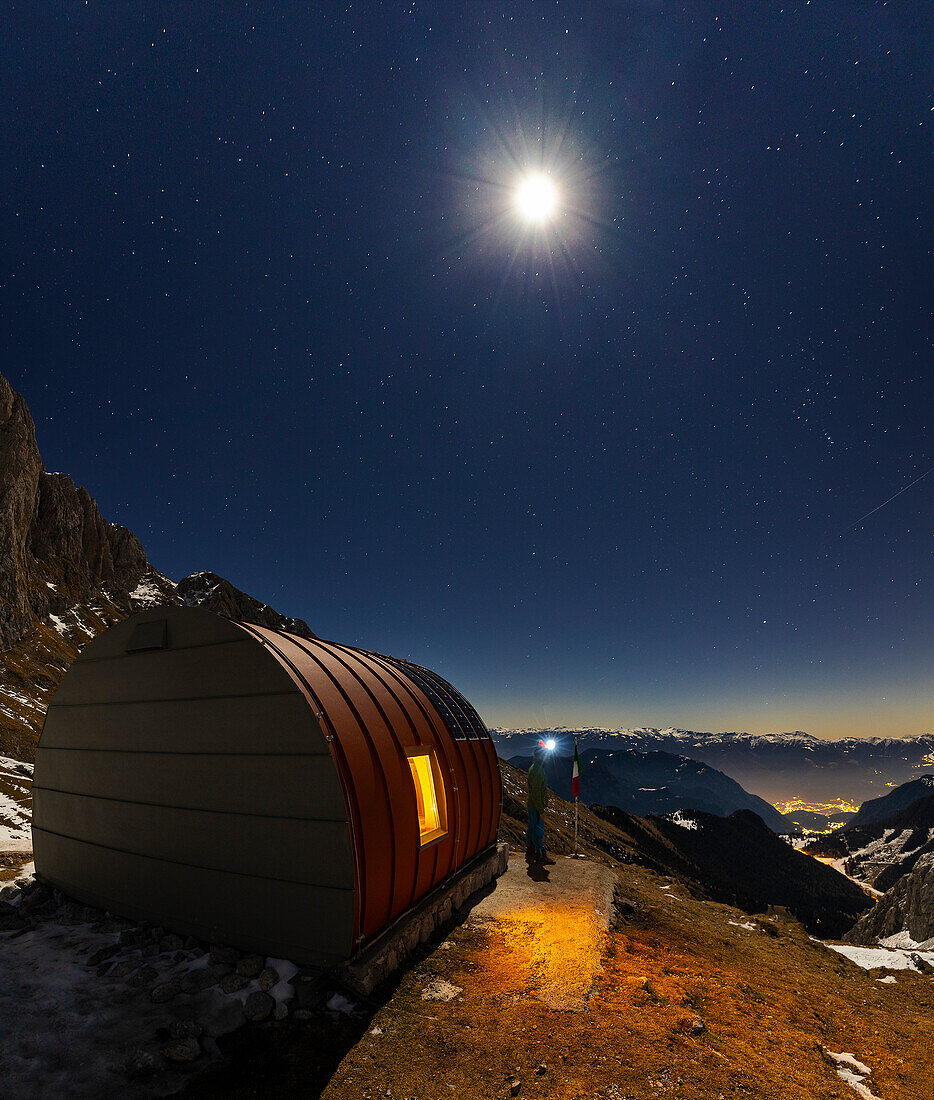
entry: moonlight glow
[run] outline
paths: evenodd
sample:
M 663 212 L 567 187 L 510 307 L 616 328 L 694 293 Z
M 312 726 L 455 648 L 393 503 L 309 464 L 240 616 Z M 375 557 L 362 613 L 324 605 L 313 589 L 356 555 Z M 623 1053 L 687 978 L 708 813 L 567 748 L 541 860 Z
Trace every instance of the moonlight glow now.
M 535 173 L 527 176 L 519 183 L 515 195 L 516 206 L 520 214 L 528 221 L 535 224 L 544 224 L 554 215 L 558 204 L 558 195 L 555 186 L 549 177 L 542 173 Z

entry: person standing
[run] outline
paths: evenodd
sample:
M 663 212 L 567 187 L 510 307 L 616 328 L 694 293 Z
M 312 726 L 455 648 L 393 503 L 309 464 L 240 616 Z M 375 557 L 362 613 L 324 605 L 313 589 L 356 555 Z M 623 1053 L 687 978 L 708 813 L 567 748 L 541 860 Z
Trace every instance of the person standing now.
M 544 812 L 548 802 L 548 788 L 544 764 L 548 750 L 544 742 L 540 740 L 535 747 L 532 764 L 528 773 L 528 816 L 526 860 L 530 863 L 539 863 L 553 866 L 555 861 L 549 858 L 544 846 Z

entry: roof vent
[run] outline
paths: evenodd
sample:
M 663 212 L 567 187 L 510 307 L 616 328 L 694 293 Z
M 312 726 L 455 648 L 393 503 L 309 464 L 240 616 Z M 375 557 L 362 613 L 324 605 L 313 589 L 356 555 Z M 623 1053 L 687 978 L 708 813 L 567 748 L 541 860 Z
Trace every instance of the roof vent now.
M 127 653 L 140 652 L 167 648 L 167 623 L 165 619 L 137 623 L 132 632 L 126 648 Z

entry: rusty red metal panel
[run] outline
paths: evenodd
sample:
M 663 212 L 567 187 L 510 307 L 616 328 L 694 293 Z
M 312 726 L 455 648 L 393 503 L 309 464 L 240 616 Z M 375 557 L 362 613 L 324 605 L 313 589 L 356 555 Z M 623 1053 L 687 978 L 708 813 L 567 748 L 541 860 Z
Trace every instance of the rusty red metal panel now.
M 408 681 L 375 655 L 346 646 L 338 646 L 348 658 L 363 662 L 378 680 L 384 693 L 384 708 L 387 718 L 395 720 L 395 732 L 403 753 L 409 748 L 424 746 L 434 747 L 443 782 L 443 794 L 448 831 L 446 835 L 424 847 L 420 844 L 417 826 L 413 817 L 412 841 L 404 846 L 413 856 L 413 873 L 408 886 L 408 897 L 398 897 L 396 912 L 404 911 L 454 867 L 453 834 L 458 810 L 452 800 L 456 782 L 452 782 L 454 762 L 449 747 L 438 740 L 431 714 L 421 707 L 410 691 Z M 404 797 L 414 812 L 411 786 L 403 784 Z
M 494 746 L 474 716 L 470 737 L 454 736 L 442 714 L 414 679 L 405 674 L 406 663 L 341 644 L 301 638 L 278 631 L 240 624 L 269 648 L 299 686 L 326 734 L 342 784 L 353 835 L 356 877 L 355 944 L 362 944 L 468 860 L 495 840 L 500 814 L 501 786 Z M 430 844 L 421 846 L 414 790 L 406 750 L 416 747 L 433 748 L 443 783 L 448 833 Z M 433 693 L 440 678 L 431 684 L 421 679 Z
M 393 872 L 389 885 L 389 920 L 411 906 L 416 879 L 419 851 L 419 833 L 416 806 L 412 793 L 412 780 L 405 749 L 420 743 L 410 715 L 399 714 L 399 706 L 379 674 L 380 670 L 362 652 L 329 643 L 321 643 L 316 647 L 323 665 L 336 677 L 343 675 L 348 692 L 352 696 L 358 720 L 365 726 L 378 754 L 385 779 L 391 808 L 390 821 L 383 826 L 389 831 L 393 852 Z M 367 897 L 366 909 L 370 908 L 371 900 L 376 901 Z

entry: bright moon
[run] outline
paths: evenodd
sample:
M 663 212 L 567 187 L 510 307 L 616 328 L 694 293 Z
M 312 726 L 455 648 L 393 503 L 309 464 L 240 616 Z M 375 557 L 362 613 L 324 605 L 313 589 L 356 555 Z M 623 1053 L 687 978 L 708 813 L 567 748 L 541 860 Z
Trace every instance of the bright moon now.
M 557 207 L 558 197 L 556 188 L 549 177 L 541 173 L 537 173 L 528 176 L 519 184 L 515 196 L 516 208 L 527 221 L 537 224 L 543 224 L 553 215 Z

